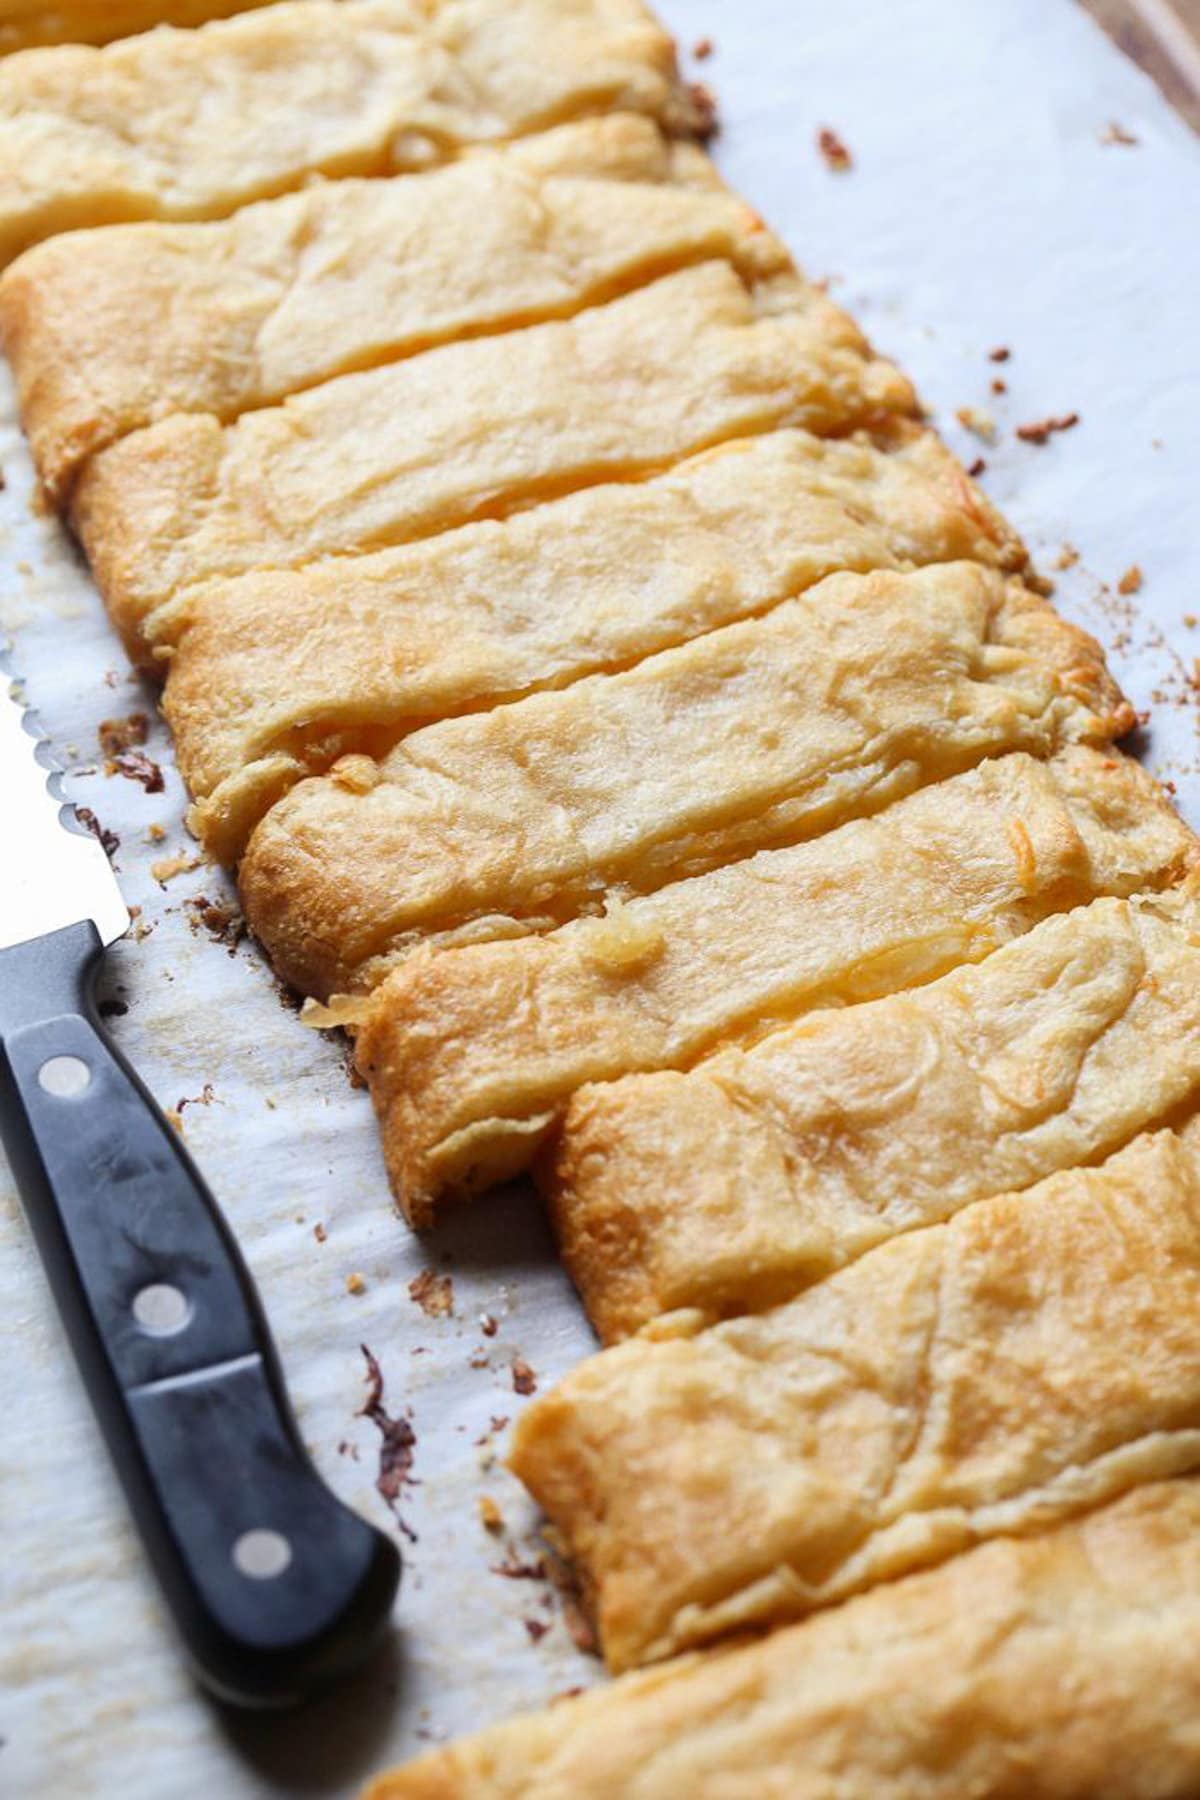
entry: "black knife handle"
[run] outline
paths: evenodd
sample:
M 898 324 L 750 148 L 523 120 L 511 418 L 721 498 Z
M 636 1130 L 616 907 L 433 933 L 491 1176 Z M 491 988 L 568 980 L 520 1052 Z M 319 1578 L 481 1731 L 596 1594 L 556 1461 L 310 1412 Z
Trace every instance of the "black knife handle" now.
M 242 1705 L 291 1705 L 348 1671 L 372 1648 L 386 1627 L 401 1571 L 397 1546 L 336 1499 L 319 1477 L 302 1446 L 260 1302 L 231 1234 L 182 1143 L 100 1026 L 91 1001 L 92 974 L 101 948 L 95 928 L 88 922 L 0 952 L 0 1131 L 60 1312 L 143 1541 L 196 1674 L 218 1696 Z

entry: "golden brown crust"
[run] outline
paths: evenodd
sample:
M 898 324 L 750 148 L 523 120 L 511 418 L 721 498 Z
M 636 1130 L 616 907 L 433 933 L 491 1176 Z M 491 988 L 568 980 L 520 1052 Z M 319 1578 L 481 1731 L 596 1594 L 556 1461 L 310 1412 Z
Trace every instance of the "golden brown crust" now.
M 364 1800 L 767 1800 L 1092 1800 L 1193 1800 L 1200 1783 L 1200 1491 L 1192 1480 L 1150 1486 L 1040 1537 L 993 1541 L 928 1573 L 906 1577 L 749 1646 L 680 1660 L 438 1750 L 373 1782 Z
M 563 1139 L 547 1183 L 565 1260 L 603 1337 L 610 1342 L 676 1306 L 721 1315 L 775 1302 L 898 1233 L 946 1218 L 972 1201 L 1099 1157 L 1200 1096 L 1200 901 L 1194 875 L 1178 891 L 1135 900 L 1107 899 L 1044 923 L 978 965 L 963 968 L 920 990 L 806 1018 L 744 1052 L 726 1051 L 687 1074 L 657 1073 L 581 1090 L 568 1109 Z
M 318 997 L 370 984 L 399 954 L 421 942 L 513 935 L 593 911 L 606 892 L 645 892 L 763 848 L 802 840 L 1003 750 L 1024 748 L 1045 755 L 1069 741 L 1104 742 L 1132 722 L 1094 643 L 1017 584 L 971 564 L 954 563 L 902 575 L 835 576 L 760 618 L 729 626 L 618 673 L 426 728 L 406 738 L 364 780 L 360 769 L 300 783 L 263 819 L 252 838 L 239 875 L 248 917 L 286 979 Z
M 147 641 L 172 646 L 165 703 L 184 779 L 199 801 L 192 818 L 211 853 L 236 863 L 261 810 L 297 780 L 426 722 L 617 667 L 766 608 L 831 573 L 968 558 L 1007 569 L 1021 566 L 1023 550 L 931 432 L 900 422 L 874 439 L 822 440 L 796 429 L 736 440 L 641 483 L 602 485 L 497 522 L 478 523 L 417 545 L 297 571 L 258 573 L 207 588 L 146 620 Z
M 83 460 L 122 436 L 177 412 L 210 413 L 223 422 L 348 372 L 387 363 L 445 342 L 570 315 L 670 271 L 710 258 L 728 258 L 747 280 L 764 280 L 791 267 L 787 253 L 747 205 L 712 178 L 702 184 L 652 120 L 632 114 L 582 122 L 470 156 L 421 176 L 327 183 L 243 209 L 220 223 L 111 226 L 38 245 L 0 279 L 0 331 L 16 376 L 21 417 L 44 488 L 61 502 Z
M 606 921 L 580 921 L 551 933 L 413 957 L 374 991 L 358 1018 L 357 1060 L 371 1087 L 395 1191 L 409 1220 L 425 1223 L 443 1194 L 475 1189 L 526 1167 L 579 1086 L 653 1068 L 685 1068 L 723 1044 L 746 1042 L 815 1007 L 859 1002 L 933 979 L 958 963 L 977 961 L 1051 912 L 1176 880 L 1196 859 L 1196 840 L 1139 766 L 1115 754 L 1076 746 L 1043 765 L 1022 754 L 993 760 L 802 846 L 760 855 L 627 903 Z M 614 1308 L 606 1304 L 595 1322 L 609 1328 Z
M 102 44 L 165 24 L 187 28 L 270 4 L 272 0 L 49 0 L 5 0 L 0 26 L 0 55 L 29 48 L 66 43 Z
M 443 0 L 434 8 L 418 0 L 296 0 L 188 31 L 161 30 L 96 49 L 75 45 L 19 52 L 0 61 L 0 264 L 61 230 L 140 219 L 189 220 L 224 217 L 241 205 L 295 188 L 313 176 L 379 175 L 442 160 L 466 144 L 495 141 L 603 110 L 647 112 L 672 129 L 695 129 L 697 111 L 677 82 L 671 43 L 638 0 Z
M 299 566 L 322 556 L 406 542 L 598 482 L 645 474 L 724 439 L 790 423 L 825 433 L 849 429 L 882 408 L 908 409 L 912 390 L 888 365 L 871 359 L 856 328 L 817 292 L 790 274 L 750 290 L 729 264 L 710 260 L 575 317 L 496 338 L 446 345 L 394 365 L 338 378 L 223 428 L 211 414 L 177 415 L 125 438 L 90 460 L 76 486 L 70 515 L 116 623 L 132 643 L 145 614 L 189 584 L 258 568 Z
M 510 1461 L 578 1563 L 610 1668 L 621 1671 L 746 1628 L 775 1625 L 912 1570 L 939 1562 L 990 1535 L 1034 1532 L 1136 1485 L 1200 1466 L 1200 1346 L 1193 1326 L 1200 1300 L 1200 1161 L 1172 1131 L 1136 1140 L 1101 1167 L 1055 1175 L 1024 1193 L 980 1201 L 944 1224 L 896 1238 L 783 1307 L 687 1336 L 632 1340 L 583 1362 L 517 1420 Z

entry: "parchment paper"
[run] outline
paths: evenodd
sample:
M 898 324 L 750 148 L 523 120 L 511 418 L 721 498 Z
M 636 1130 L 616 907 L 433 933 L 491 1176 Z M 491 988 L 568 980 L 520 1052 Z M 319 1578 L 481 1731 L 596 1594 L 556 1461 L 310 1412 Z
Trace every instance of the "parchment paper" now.
M 28 687 L 83 800 L 120 839 L 116 865 L 145 935 L 112 951 L 108 984 L 115 1032 L 164 1104 L 182 1108 L 183 1130 L 246 1249 L 275 1327 L 307 1441 L 337 1491 L 389 1529 L 401 1529 L 375 1488 L 380 1432 L 356 1411 L 365 1399 L 363 1343 L 379 1357 L 391 1416 L 412 1412 L 415 1481 L 398 1502 L 410 1541 L 394 1648 L 349 1690 L 298 1717 L 243 1719 L 207 1703 L 180 1668 L 54 1318 L 14 1195 L 0 1187 L 0 1791 L 9 1796 L 344 1795 L 381 1765 L 598 1677 L 598 1666 L 574 1646 L 561 1599 L 529 1567 L 534 1515 L 493 1460 L 520 1405 L 511 1364 L 521 1357 L 543 1388 L 593 1346 L 528 1193 L 489 1198 L 420 1245 L 391 1213 L 367 1097 L 349 1085 L 339 1044 L 301 1028 L 251 948 L 218 944 L 188 901 L 230 902 L 224 880 L 203 866 L 156 883 L 151 865 L 190 846 L 164 731 L 156 724 L 148 751 L 166 772 L 160 795 L 97 767 L 100 720 L 153 708 L 153 694 L 131 678 L 83 570 L 55 525 L 29 516 L 30 472 L 8 404 L 1 439 L 0 604 Z M 1153 713 L 1143 750 L 1200 825 L 1193 657 L 1200 651 L 1196 492 L 1200 455 L 1200 148 L 1152 88 L 1067 0 L 861 0 L 833 8 L 801 0 L 662 0 L 685 48 L 711 36 L 715 53 L 691 70 L 718 89 L 725 129 L 716 151 L 727 174 L 913 376 L 956 448 L 987 460 L 986 486 L 1027 536 L 1047 573 L 1068 543 L 1080 561 L 1055 577 L 1062 608 L 1101 634 L 1135 703 Z M 424 1268 L 452 1277 L 454 1314 L 430 1319 L 407 1290 Z M 1014 426 L 1076 411 L 1081 423 L 1039 447 L 1016 439 Z M 821 126 L 834 128 L 854 157 L 850 172 L 831 173 L 814 145 Z M 983 445 L 954 421 L 960 406 L 991 411 L 1000 441 Z M 498 1502 L 506 1532 L 490 1536 L 477 1512 L 481 1494 Z M 1145 582 L 1135 599 L 1113 586 L 1136 563 Z

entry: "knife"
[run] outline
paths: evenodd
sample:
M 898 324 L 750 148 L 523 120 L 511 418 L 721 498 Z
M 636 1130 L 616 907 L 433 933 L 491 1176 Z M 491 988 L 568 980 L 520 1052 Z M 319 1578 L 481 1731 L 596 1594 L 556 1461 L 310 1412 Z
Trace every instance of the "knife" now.
M 103 950 L 124 933 L 130 920 L 103 847 L 63 799 L 60 776 L 9 678 L 0 669 L 0 810 L 6 854 L 0 889 L 0 1132 L 60 1314 L 143 1543 L 195 1674 L 216 1696 L 246 1706 L 292 1705 L 346 1673 L 368 1653 L 386 1629 L 401 1570 L 397 1546 L 338 1500 L 317 1474 L 301 1443 L 261 1304 L 228 1228 L 184 1147 L 99 1022 L 91 991 Z

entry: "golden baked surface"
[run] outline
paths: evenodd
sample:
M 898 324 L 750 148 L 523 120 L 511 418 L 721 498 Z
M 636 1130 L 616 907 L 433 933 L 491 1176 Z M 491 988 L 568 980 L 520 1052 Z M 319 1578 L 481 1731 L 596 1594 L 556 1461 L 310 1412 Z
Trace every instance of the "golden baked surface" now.
M 1043 765 L 1022 752 L 996 759 L 805 844 L 760 855 L 627 902 L 601 920 L 582 920 L 550 933 L 412 958 L 375 990 L 356 1015 L 358 1064 L 369 1081 L 399 1199 L 410 1220 L 425 1221 L 442 1193 L 480 1187 L 527 1167 L 575 1089 L 640 1070 L 687 1067 L 723 1044 L 751 1041 L 791 1017 L 920 985 L 960 963 L 977 961 L 1045 916 L 1105 894 L 1123 895 L 1172 882 L 1195 860 L 1194 839 L 1142 769 L 1115 753 L 1076 746 Z M 584 1283 L 597 1329 L 612 1336 L 622 1319 L 617 1268 L 598 1284 Z M 579 1163 L 581 1195 L 595 1150 L 586 1135 L 561 1158 L 560 1181 Z M 589 1206 L 573 1194 L 558 1205 L 569 1231 Z M 623 1235 L 614 1215 L 613 1255 Z
M 191 31 L 160 30 L 97 49 L 70 45 L 21 52 L 0 62 L 0 264 L 62 230 L 139 219 L 209 219 L 225 216 L 241 205 L 298 187 L 312 176 L 378 175 L 441 161 L 463 145 L 507 138 L 603 110 L 645 111 L 674 129 L 695 122 L 676 81 L 671 43 L 637 0 L 294 0 Z
M 646 891 L 766 847 L 807 838 L 1004 749 L 1049 753 L 1068 742 L 1103 742 L 1128 728 L 1132 715 L 1105 672 L 1099 647 L 1017 583 L 971 564 L 953 563 L 906 574 L 839 575 L 766 614 L 645 659 L 632 669 L 416 731 L 376 764 L 360 756 L 292 789 L 258 825 L 240 868 L 247 917 L 287 980 L 318 997 L 366 983 L 390 958 L 421 941 L 543 928 L 595 908 L 607 890 Z
M 586 1361 L 517 1419 L 510 1461 L 570 1548 L 592 1598 L 607 1662 L 615 1670 L 662 1658 L 745 1627 L 775 1624 L 954 1554 L 984 1536 L 1033 1532 L 1137 1484 L 1200 1466 L 1200 1156 L 1167 1130 L 1135 1141 L 1100 1167 L 1061 1173 L 1027 1191 L 970 1205 L 947 1224 L 896 1238 L 786 1306 L 658 1343 L 637 1338 Z
M 581 1090 L 572 1103 L 548 1186 L 564 1257 L 604 1338 L 619 1336 L 665 1311 L 684 1306 L 720 1314 L 766 1305 L 839 1267 L 890 1236 L 945 1219 L 968 1203 L 1107 1154 L 1135 1133 L 1200 1100 L 1200 897 L 1195 877 L 1162 896 L 1098 900 L 1085 909 L 1050 919 L 986 959 L 911 992 L 807 1017 L 745 1051 L 727 1050 L 688 1074 L 651 1073 Z
M 705 1657 L 690 1656 L 436 1751 L 373 1782 L 365 1800 L 767 1800 L 1120 1800 L 1194 1800 L 1200 1781 L 1200 1497 L 1195 1481 L 1177 1480 L 1146 1487 L 1077 1521 L 1030 1539 L 999 1539 L 931 1571 L 905 1578 L 752 1645 Z
M 500 520 L 477 523 L 415 545 L 293 571 L 261 572 L 204 587 L 151 615 L 143 629 L 148 642 L 171 649 L 165 702 L 181 770 L 198 801 L 192 820 L 214 855 L 235 863 L 260 814 L 303 774 L 321 772 L 347 752 L 372 750 L 423 723 L 619 666 L 767 608 L 835 571 L 905 566 L 967 558 L 1008 569 L 1022 565 L 1023 549 L 933 435 L 901 421 L 873 438 L 822 440 L 796 428 L 735 440 L 640 483 L 604 484 Z
M 0 279 L 0 330 L 17 379 L 21 413 L 42 481 L 53 497 L 65 495 L 81 462 L 122 435 L 177 412 L 209 412 L 224 422 L 343 373 L 385 363 L 444 342 L 567 315 L 678 267 L 724 257 L 750 281 L 788 269 L 788 254 L 747 205 L 720 186 L 708 160 L 692 146 L 671 142 L 649 117 L 618 115 L 586 121 L 471 155 L 423 176 L 325 183 L 245 209 L 216 224 L 132 224 L 49 241 L 22 256 Z
M 874 360 L 847 316 L 792 274 L 751 289 L 728 263 L 708 260 L 568 320 L 537 325 L 513 334 L 447 345 L 402 362 L 332 380 L 225 426 L 209 414 L 179 414 L 120 440 L 87 463 L 73 494 L 71 517 L 114 618 L 132 641 L 145 614 L 191 583 L 427 537 L 478 517 L 498 517 L 577 487 L 645 474 L 724 439 L 793 423 L 822 433 L 862 423 L 879 408 L 910 409 L 911 389 L 890 365 Z
M 0 53 L 67 42 L 101 44 L 161 25 L 194 26 L 268 4 L 271 0 L 50 0 L 4 0 L 0 21 Z

